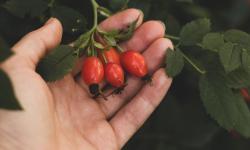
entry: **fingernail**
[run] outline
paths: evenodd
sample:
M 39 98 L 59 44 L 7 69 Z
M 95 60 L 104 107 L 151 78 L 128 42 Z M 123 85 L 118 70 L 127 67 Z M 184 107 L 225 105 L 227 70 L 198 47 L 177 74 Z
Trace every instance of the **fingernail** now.
M 160 20 L 157 21 L 161 24 L 162 24 L 162 25 L 164 29 L 165 30 L 166 30 L 166 26 L 164 22 Z
M 55 18 L 51 18 L 44 24 L 47 25 L 53 22 Z
M 144 12 L 140 9 L 137 10 L 141 13 L 140 14 L 139 17 L 144 18 Z

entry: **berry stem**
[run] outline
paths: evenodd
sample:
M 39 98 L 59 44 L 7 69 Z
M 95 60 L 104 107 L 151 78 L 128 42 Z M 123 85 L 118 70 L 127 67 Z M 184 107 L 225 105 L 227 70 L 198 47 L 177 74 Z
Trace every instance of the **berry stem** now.
M 166 34 L 165 37 L 166 38 L 168 38 L 172 40 L 176 40 L 179 41 L 180 39 L 180 37 L 175 36 Z
M 107 59 L 103 51 L 101 52 L 102 54 L 102 56 L 105 63 L 106 65 L 108 63 Z
M 92 5 L 93 9 L 94 18 L 94 22 L 92 30 L 95 30 L 96 26 L 97 28 L 98 22 L 98 9 L 99 5 L 98 4 L 95 0 L 91 0 Z
M 121 53 L 125 51 L 123 49 L 118 43 L 116 46 L 117 50 Z
M 180 51 L 185 60 L 193 67 L 195 68 L 195 70 L 201 74 L 206 74 L 206 70 L 203 70 L 196 65 L 190 58 L 181 51 Z
M 195 68 L 195 70 L 201 74 L 205 74 L 206 72 L 206 70 L 203 70 L 196 65 L 189 57 L 182 52 L 179 48 L 180 44 L 179 42 L 175 47 L 177 49 L 179 49 L 179 51 L 180 51 L 185 60 L 194 68 Z M 165 34 L 165 38 L 168 38 L 172 40 L 180 41 L 180 37 L 175 36 L 171 35 Z M 202 45 L 200 44 L 196 44 L 196 46 L 202 47 Z

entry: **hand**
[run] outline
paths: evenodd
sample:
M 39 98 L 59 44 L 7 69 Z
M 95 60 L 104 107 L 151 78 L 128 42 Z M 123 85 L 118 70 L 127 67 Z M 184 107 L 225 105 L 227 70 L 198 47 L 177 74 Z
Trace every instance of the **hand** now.
M 171 79 L 166 76 L 164 70 L 159 67 L 162 66 L 167 47 L 173 48 L 170 40 L 164 39 L 165 27 L 160 21 L 148 21 L 141 25 L 143 19 L 141 14 L 138 24 L 138 27 L 133 37 L 128 41 L 120 45 L 125 49 L 133 49 L 142 52 L 148 64 L 149 70 L 153 75 L 152 79 L 153 85 L 144 84 L 140 79 L 133 77 L 128 77 L 128 85 L 122 93 L 123 94 L 109 97 L 107 101 L 100 99 L 95 100 L 90 97 L 87 91 L 87 87 L 79 77 L 75 76 L 80 71 L 81 63 L 79 63 L 71 74 L 66 76 L 62 80 L 51 83 L 46 83 L 35 71 L 36 66 L 40 59 L 51 49 L 60 43 L 62 35 L 62 27 L 57 19 L 50 19 L 44 26 L 37 30 L 30 33 L 23 38 L 12 48 L 16 54 L 0 65 L 10 77 L 12 81 L 16 95 L 25 111 L 15 111 L 0 110 L 0 149 L 9 150 L 83 150 L 114 150 L 121 149 L 124 145 L 141 126 L 159 104 L 165 95 L 171 83 Z M 125 27 L 139 16 L 141 12 L 134 9 L 128 9 L 113 16 L 102 22 L 100 26 L 103 30 L 120 29 Z

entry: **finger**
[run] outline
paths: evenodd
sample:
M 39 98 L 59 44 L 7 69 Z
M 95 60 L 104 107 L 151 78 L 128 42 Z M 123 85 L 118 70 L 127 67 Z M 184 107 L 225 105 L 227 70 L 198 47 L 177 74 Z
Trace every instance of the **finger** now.
M 121 44 L 121 47 L 125 50 L 135 50 L 139 52 L 141 52 L 143 51 L 151 44 L 157 39 L 164 37 L 165 31 L 165 24 L 160 21 L 147 21 L 138 28 L 131 39 Z
M 128 85 L 120 95 L 115 95 L 108 98 L 109 100 L 107 101 L 103 100 L 99 100 L 98 102 L 103 110 L 103 111 L 109 119 L 111 117 L 123 106 L 140 90 L 144 83 L 141 79 L 131 76 L 130 78 L 129 76 L 128 81 L 127 80 Z M 143 55 L 148 65 L 149 73 L 151 74 L 157 70 L 159 68 L 160 68 L 165 58 L 166 50 L 169 48 L 173 48 L 172 42 L 170 40 L 163 38 L 161 38 L 157 40 L 143 53 Z
M 142 125 L 160 103 L 168 90 L 171 84 L 172 79 L 168 78 L 165 73 L 165 69 L 160 69 L 154 74 L 153 79 L 154 84 L 152 86 L 148 85 L 144 86 L 142 90 L 136 95 L 131 102 L 130 102 L 115 115 L 110 122 L 111 126 L 112 126 L 118 140 L 119 146 L 122 147 Z
M 52 49 L 60 43 L 62 36 L 62 26 L 60 22 L 56 19 L 54 18 L 50 18 L 44 26 L 32 32 L 31 32 L 25 36 L 17 43 L 12 48 L 15 53 L 22 56 L 26 58 L 31 62 L 32 68 L 35 68 L 36 65 L 46 52 L 46 50 Z
M 99 27 L 103 30 L 108 31 L 113 30 L 115 29 L 120 30 L 125 28 L 139 17 L 139 19 L 137 23 L 137 27 L 142 23 L 143 19 L 143 12 L 141 10 L 135 9 L 131 8 L 133 9 L 127 9 L 112 16 L 100 23 Z
M 120 30 L 126 28 L 129 24 L 137 19 L 138 19 L 138 15 L 139 17 L 139 19 L 136 26 L 140 26 L 143 20 L 143 12 L 137 9 L 127 9 L 112 16 L 102 22 L 99 26 L 102 30 L 107 31 L 113 30 L 116 29 Z M 78 61 L 78 62 L 74 68 L 73 71 L 73 75 L 75 75 L 79 73 L 82 67 L 82 61 Z

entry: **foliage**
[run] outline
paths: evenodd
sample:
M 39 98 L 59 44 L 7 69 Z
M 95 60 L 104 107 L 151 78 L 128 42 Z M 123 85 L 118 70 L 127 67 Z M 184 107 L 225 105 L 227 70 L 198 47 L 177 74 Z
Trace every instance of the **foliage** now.
M 126 7 L 135 7 L 143 10 L 146 20 L 153 19 L 159 19 L 166 23 L 167 27 L 167 32 L 166 37 L 172 39 L 175 45 L 175 50 L 169 50 L 166 59 L 166 71 L 168 75 L 175 78 L 174 83 L 166 99 L 167 99 L 144 127 L 124 149 L 205 149 L 250 149 L 249 140 L 244 138 L 234 139 L 223 129 L 230 131 L 233 130 L 245 137 L 250 137 L 250 115 L 248 105 L 239 94 L 239 90 L 244 87 L 250 87 L 250 35 L 246 32 L 250 32 L 249 23 L 250 25 L 250 5 L 248 0 L 223 0 L 219 1 L 193 0 L 105 0 L 99 2 L 102 7 L 99 8 L 98 12 L 105 17 L 109 16 L 111 12 L 115 12 Z M 81 0 L 75 0 L 71 2 L 64 0 L 22 0 L 0 0 L 1 7 L 0 12 L 0 33 L 8 43 L 13 44 L 22 36 L 26 33 L 43 24 L 49 17 L 53 16 L 59 18 L 63 24 L 64 30 L 63 44 L 67 44 L 70 42 L 75 42 L 75 47 L 71 48 L 67 46 L 63 46 L 56 49 L 42 60 L 37 70 L 43 77 L 49 81 L 53 81 L 62 77 L 72 69 L 76 56 L 83 54 L 84 49 L 90 46 L 94 46 L 98 48 L 104 48 L 90 38 L 94 31 L 90 32 L 93 20 L 92 7 L 89 2 Z M 133 31 L 133 23 L 127 31 L 115 31 L 107 33 L 100 32 L 109 43 L 109 45 L 116 46 L 116 41 L 128 39 Z M 5 47 L 1 41 L 0 56 L 0 61 L 2 61 L 11 55 L 10 50 Z M 58 69 L 57 62 L 51 60 L 63 57 L 64 54 L 70 57 L 58 63 L 62 70 Z M 54 68 L 55 74 L 49 72 L 48 66 Z M 15 100 L 13 96 L 13 91 L 10 90 L 11 99 Z M 59 53 L 57 49 L 65 49 L 61 51 L 65 53 Z M 2 85 L 1 79 L 1 85 L 9 86 L 9 82 Z M 1 76 L 6 77 L 1 70 Z M 1 93 L 0 98 L 2 100 Z

